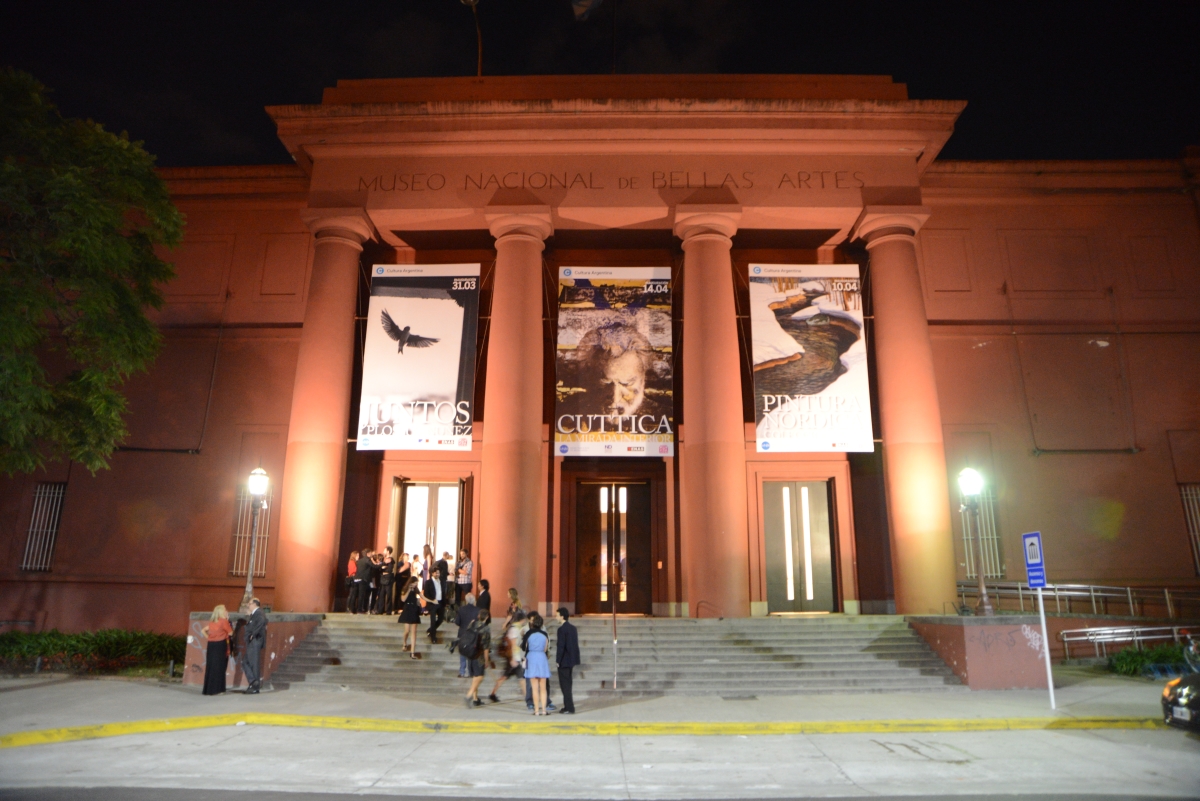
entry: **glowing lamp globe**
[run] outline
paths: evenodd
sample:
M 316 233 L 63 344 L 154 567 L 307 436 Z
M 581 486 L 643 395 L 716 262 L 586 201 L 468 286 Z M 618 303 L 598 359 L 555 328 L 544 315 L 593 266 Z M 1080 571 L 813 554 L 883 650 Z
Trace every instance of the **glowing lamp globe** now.
M 268 474 L 261 468 L 255 468 L 251 473 L 248 480 L 248 489 L 251 495 L 258 497 L 266 493 L 269 483 Z
M 980 495 L 984 486 L 984 478 L 978 471 L 972 468 L 965 468 L 958 474 L 958 481 L 960 490 L 964 496 L 971 497 L 975 497 Z

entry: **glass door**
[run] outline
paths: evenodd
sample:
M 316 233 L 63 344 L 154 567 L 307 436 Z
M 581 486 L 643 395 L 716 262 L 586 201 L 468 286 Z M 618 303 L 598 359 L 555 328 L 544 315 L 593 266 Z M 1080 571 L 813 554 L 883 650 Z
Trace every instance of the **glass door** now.
M 651 614 L 651 520 L 650 485 L 646 483 L 580 481 L 577 490 L 577 609 L 582 613 L 612 613 L 614 606 L 618 614 Z
M 409 553 L 419 559 L 426 544 L 434 551 L 434 562 L 446 552 L 451 553 L 450 568 L 452 576 L 461 538 L 462 506 L 462 494 L 459 482 L 418 482 L 399 485 L 403 495 L 400 530 L 402 535 L 400 551 Z
M 837 611 L 833 558 L 834 549 L 829 512 L 829 483 L 818 482 L 763 482 L 764 529 L 766 552 L 767 589 L 768 613 Z

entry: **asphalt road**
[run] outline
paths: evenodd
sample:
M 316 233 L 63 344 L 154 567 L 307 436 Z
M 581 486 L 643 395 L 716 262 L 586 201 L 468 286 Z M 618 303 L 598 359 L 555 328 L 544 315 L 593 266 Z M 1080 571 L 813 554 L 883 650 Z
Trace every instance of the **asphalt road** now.
M 130 798 L 181 799 L 256 798 L 326 798 L 371 794 L 437 798 L 586 799 L 739 799 L 905 795 L 981 798 L 1008 796 L 1072 798 L 1102 796 L 1200 798 L 1200 738 L 1173 730 L 1098 730 L 804 735 L 712 736 L 390 733 L 272 727 L 243 725 L 0 749 L 0 799 Z M 135 794 L 131 788 L 156 788 Z M 33 791 L 22 787 L 59 788 Z

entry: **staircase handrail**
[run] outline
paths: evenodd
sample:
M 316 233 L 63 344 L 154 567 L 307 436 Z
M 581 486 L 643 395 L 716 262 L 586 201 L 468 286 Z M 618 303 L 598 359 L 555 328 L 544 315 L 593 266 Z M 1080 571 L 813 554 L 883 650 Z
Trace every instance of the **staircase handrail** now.
M 1066 602 L 1068 613 L 1072 612 L 1072 600 L 1088 599 L 1093 614 L 1108 614 L 1108 600 L 1120 600 L 1127 608 L 1131 616 L 1146 616 L 1147 602 L 1164 605 L 1169 619 L 1179 617 L 1179 608 L 1185 604 L 1200 605 L 1200 589 L 1165 586 L 1121 586 L 1078 584 L 1048 584 L 1043 591 L 1047 604 L 1054 602 L 1056 612 L 1062 613 L 1062 602 Z M 1035 593 L 1025 581 L 988 581 L 987 585 L 989 593 L 995 596 L 998 602 L 1001 598 L 1016 598 L 1021 611 L 1025 611 L 1025 601 L 1029 599 L 1031 612 L 1034 608 Z M 974 582 L 958 581 L 957 587 L 960 598 L 965 607 L 967 596 L 976 596 L 978 591 Z M 1139 615 L 1138 604 L 1142 607 Z
M 1070 658 L 1069 648 L 1072 643 L 1092 643 L 1097 657 L 1107 657 L 1107 643 L 1133 643 L 1140 651 L 1143 643 L 1155 641 L 1168 640 L 1178 643 L 1183 642 L 1189 635 L 1189 627 L 1171 626 L 1126 626 L 1122 627 L 1100 627 L 1064 630 L 1058 633 L 1058 639 L 1063 643 L 1065 658 Z

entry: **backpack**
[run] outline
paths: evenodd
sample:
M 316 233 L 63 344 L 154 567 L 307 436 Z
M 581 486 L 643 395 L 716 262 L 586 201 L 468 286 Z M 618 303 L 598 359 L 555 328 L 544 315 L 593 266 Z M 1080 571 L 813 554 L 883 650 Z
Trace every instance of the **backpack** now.
M 480 642 L 480 632 L 474 622 L 467 627 L 458 641 L 458 648 L 460 655 L 468 659 L 472 659 L 476 657 L 479 650 Z

